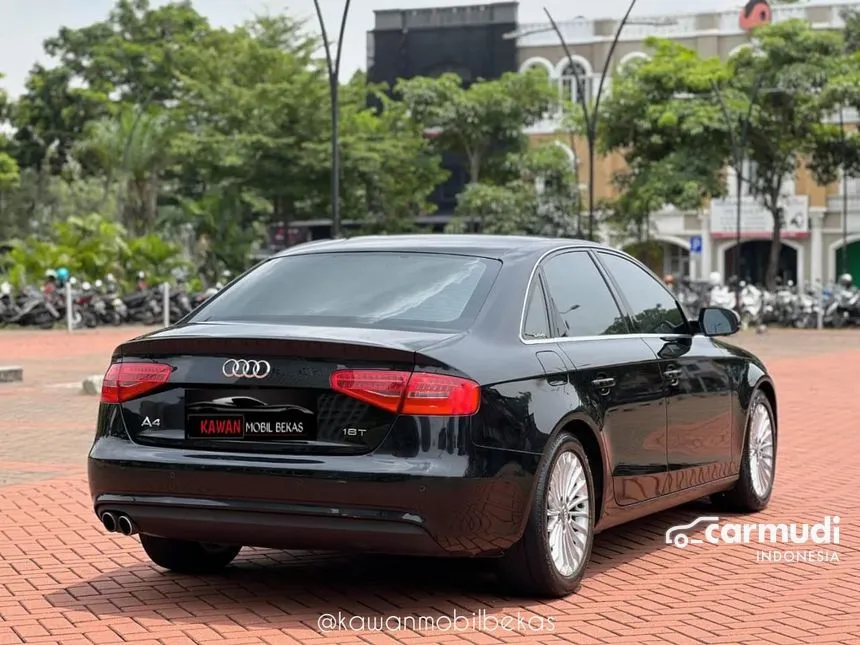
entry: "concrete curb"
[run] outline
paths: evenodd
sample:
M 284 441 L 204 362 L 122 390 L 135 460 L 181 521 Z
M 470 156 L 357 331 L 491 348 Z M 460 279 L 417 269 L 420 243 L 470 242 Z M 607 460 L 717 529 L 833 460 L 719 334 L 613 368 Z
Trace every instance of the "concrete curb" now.
M 0 383 L 10 383 L 23 381 L 23 367 L 19 366 L 0 366 Z
M 82 393 L 88 395 L 99 395 L 101 392 L 103 376 L 99 375 L 94 375 L 84 379 L 82 383 Z

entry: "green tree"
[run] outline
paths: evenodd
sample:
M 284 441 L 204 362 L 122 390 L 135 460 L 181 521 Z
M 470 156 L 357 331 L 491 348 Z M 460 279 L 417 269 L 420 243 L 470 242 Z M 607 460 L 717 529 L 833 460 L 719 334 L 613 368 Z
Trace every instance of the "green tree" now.
M 178 208 L 167 209 L 160 219 L 160 225 L 175 238 L 185 237 L 184 232 L 190 233 L 190 254 L 201 278 L 209 285 L 217 282 L 222 272 L 227 271 L 237 274 L 248 268 L 250 259 L 264 234 L 262 223 L 254 216 L 259 207 L 253 195 L 244 194 L 236 187 L 222 186 L 217 187 L 198 198 L 180 198 Z
M 172 273 L 174 269 L 187 268 L 187 258 L 183 257 L 177 244 L 164 240 L 160 235 L 152 233 L 141 237 L 129 238 L 122 249 L 117 266 L 123 275 L 128 288 L 132 288 L 135 277 L 139 271 L 143 271 L 146 275 L 149 284 L 154 286 L 166 282 L 172 282 Z M 105 275 L 103 267 L 100 275 Z
M 16 128 L 16 158 L 22 168 L 39 168 L 49 147 L 56 146 L 52 171 L 56 174 L 60 172 L 76 142 L 83 138 L 89 121 L 114 114 L 116 103 L 139 105 L 142 109 L 173 104 L 178 93 L 185 55 L 206 39 L 211 30 L 206 19 L 193 9 L 190 2 L 173 2 L 154 8 L 148 0 L 119 0 L 106 19 L 78 29 L 64 27 L 44 44 L 45 53 L 60 62 L 51 69 L 37 64 L 30 73 L 23 96 L 17 101 L 11 118 Z
M 405 102 L 412 116 L 423 126 L 435 132 L 435 139 L 440 149 L 463 155 L 468 165 L 470 182 L 476 183 L 484 179 L 483 173 L 496 157 L 523 150 L 526 144 L 523 129 L 538 122 L 557 103 L 557 93 L 549 82 L 544 71 L 534 69 L 524 73 L 507 73 L 494 80 L 478 80 L 466 88 L 458 75 L 449 72 L 436 78 L 420 77 L 399 81 L 394 90 Z
M 712 84 L 724 82 L 729 70 L 716 59 L 702 59 L 692 50 L 674 41 L 652 38 L 646 43 L 654 52 L 650 59 L 629 64 L 614 79 L 612 92 L 602 104 L 598 144 L 602 154 L 621 152 L 627 167 L 613 178 L 621 193 L 609 206 L 610 221 L 618 231 L 642 239 L 647 230 L 650 214 L 668 204 L 683 209 L 699 209 L 706 200 L 725 194 L 724 169 L 731 152 L 726 122 L 712 93 Z
M 577 233 L 578 191 L 575 185 L 576 175 L 572 172 L 570 162 L 563 150 L 553 142 L 533 147 L 522 154 L 510 154 L 508 164 L 515 179 L 502 184 L 493 184 L 482 182 L 470 183 L 458 198 L 457 217 L 448 228 L 452 233 L 467 230 L 469 220 L 478 220 L 482 232 L 493 234 L 516 235 L 536 235 L 554 237 L 572 237 Z
M 105 199 L 103 180 L 82 175 L 79 165 L 72 160 L 66 163 L 61 175 L 50 174 L 55 147 L 48 151 L 41 168 L 27 168 L 22 171 L 17 185 L 0 193 L 0 237 L 13 238 L 26 237 L 32 234 L 50 236 L 55 224 L 66 220 L 70 217 L 88 213 L 99 213 L 112 219 L 115 213 L 115 195 L 111 194 Z
M 841 35 L 813 29 L 804 21 L 789 21 L 757 28 L 753 36 L 754 49 L 745 49 L 725 63 L 715 58 L 702 60 L 695 52 L 677 43 L 653 38 L 647 42 L 656 52 L 653 58 L 621 74 L 607 103 L 600 133 L 603 151 L 622 151 L 631 176 L 626 183 L 640 191 L 649 205 L 660 199 L 681 208 L 689 208 L 698 196 L 699 202 L 724 194 L 724 168 L 728 165 L 737 166 L 730 141 L 743 130 L 746 116 L 750 114 L 747 147 L 743 156 L 754 164 L 757 172 L 743 178 L 752 193 L 775 218 L 766 283 L 773 288 L 777 272 L 782 227 L 781 198 L 786 180 L 805 159 L 806 152 L 818 145 L 822 121 L 830 114 L 823 99 L 842 53 Z
M 840 13 L 844 23 L 843 33 L 845 49 L 847 53 L 852 54 L 860 51 L 860 11 L 852 8 L 844 8 Z
M 757 170 L 745 179 L 751 192 L 772 215 L 774 223 L 766 280 L 767 287 L 773 290 L 776 282 L 784 217 L 781 204 L 786 179 L 794 176 L 798 167 L 807 162 L 807 151 L 818 147 L 822 122 L 832 113 L 823 98 L 834 74 L 841 65 L 844 45 L 841 34 L 813 29 L 806 21 L 793 20 L 760 27 L 754 34 L 757 51 L 744 49 L 728 63 L 732 74 L 725 86 L 730 94 L 750 96 L 756 83 L 762 87 L 751 115 L 747 156 Z
M 127 251 L 125 230 L 119 225 L 96 214 L 79 217 L 72 217 L 55 225 L 49 237 L 33 235 L 14 242 L 8 259 L 13 267 L 10 276 L 12 282 L 19 284 L 41 279 L 47 269 L 55 269 L 60 266 L 67 267 L 72 274 L 81 280 L 94 280 L 103 277 L 107 271 L 116 270 L 121 264 L 121 259 Z
M 860 130 L 844 128 L 835 120 L 815 124 L 816 136 L 809 147 L 810 167 L 817 181 L 822 184 L 827 184 L 837 180 L 841 172 L 845 172 L 847 176 L 857 176 L 860 172 Z M 860 108 L 860 12 L 848 9 L 842 12 L 845 25 L 843 32 L 844 55 L 840 57 L 833 63 L 828 83 L 821 89 L 820 98 L 823 109 L 836 113 L 842 108 Z
M 406 104 L 389 98 L 376 88 L 369 86 L 364 75 L 357 75 L 342 91 L 342 109 L 341 132 L 344 214 L 346 218 L 362 221 L 361 232 L 370 234 L 410 232 L 416 230 L 415 217 L 433 212 L 435 206 L 427 200 L 434 188 L 446 179 L 448 173 L 441 168 L 441 156 L 424 133 L 420 124 L 410 117 Z M 368 93 L 375 95 L 379 102 L 379 109 L 367 108 Z
M 120 184 L 121 218 L 126 228 L 134 234 L 144 234 L 152 231 L 156 220 L 160 176 L 171 163 L 171 142 L 174 131 L 172 125 L 165 114 L 156 112 L 152 109 L 146 111 L 126 106 L 115 117 L 106 117 L 89 123 L 84 138 L 75 145 L 76 156 L 89 160 L 89 165 L 98 169 L 102 173 L 106 200 L 116 184 Z
M 52 162 L 48 170 L 54 174 L 60 173 L 63 166 L 68 160 L 75 142 L 82 136 L 86 126 L 91 120 L 107 114 L 110 108 L 107 94 L 71 85 L 74 75 L 69 69 L 62 67 L 49 69 L 35 64 L 28 77 L 23 95 L 11 106 L 10 120 L 16 129 L 14 153 L 21 168 L 42 169 L 43 162 L 50 149 Z
M 328 201 L 327 88 L 323 67 L 314 56 L 316 41 L 303 34 L 299 23 L 283 16 L 261 18 L 231 31 L 220 30 L 209 35 L 204 42 L 185 51 L 186 71 L 182 77 L 181 101 L 172 113 L 182 129 L 172 142 L 178 168 L 177 180 L 187 197 L 199 198 L 208 190 L 233 187 L 241 194 L 256 196 L 264 216 L 275 221 L 289 221 L 321 215 Z
M 44 48 L 48 55 L 61 61 L 61 68 L 69 72 L 89 89 L 102 95 L 110 95 L 119 102 L 145 106 L 167 104 L 174 100 L 179 89 L 183 52 L 205 41 L 211 30 L 208 21 L 194 9 L 190 1 L 170 2 L 154 8 L 149 0 L 118 0 L 108 17 L 104 20 L 79 29 L 61 28 L 56 36 L 45 41 Z
M 8 154 L 9 143 L 4 134 L 0 131 L 0 197 L 3 191 L 17 184 L 19 180 L 19 168 L 15 159 Z M 9 114 L 8 98 L 6 92 L 0 88 L 0 125 L 7 123 Z M 0 81 L 5 76 L 0 73 Z

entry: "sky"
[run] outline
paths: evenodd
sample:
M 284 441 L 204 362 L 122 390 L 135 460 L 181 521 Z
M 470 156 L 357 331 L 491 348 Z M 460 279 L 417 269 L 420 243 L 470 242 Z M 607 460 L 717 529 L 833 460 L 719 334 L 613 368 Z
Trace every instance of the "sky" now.
M 12 97 L 21 93 L 28 73 L 34 62 L 49 63 L 42 50 L 42 41 L 56 33 L 61 26 L 80 27 L 105 18 L 114 4 L 113 0 L 0 0 L 0 73 L 5 75 L 0 84 Z M 366 32 L 373 28 L 374 10 L 403 9 L 481 4 L 480 0 L 352 0 L 344 44 L 342 77 L 347 78 L 355 71 L 364 68 L 366 60 Z M 316 20 L 312 0 L 194 0 L 194 7 L 217 26 L 230 26 L 240 23 L 258 13 L 286 11 L 295 16 Z M 577 17 L 600 18 L 621 17 L 631 0 L 603 0 L 596 2 L 561 0 L 521 0 L 519 8 L 519 22 L 540 22 L 544 20 L 543 8 L 547 7 L 558 21 Z M 744 3 L 740 0 L 638 0 L 633 16 L 686 13 L 739 8 Z M 321 0 L 329 33 L 337 31 L 345 0 Z M 165 3 L 153 0 L 154 6 Z

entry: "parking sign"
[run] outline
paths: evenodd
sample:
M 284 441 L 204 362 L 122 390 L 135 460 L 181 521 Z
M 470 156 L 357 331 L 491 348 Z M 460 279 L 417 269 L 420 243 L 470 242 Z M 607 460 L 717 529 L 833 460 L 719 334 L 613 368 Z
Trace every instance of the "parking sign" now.
M 690 237 L 690 254 L 697 254 L 701 253 L 702 249 L 702 236 L 699 235 Z

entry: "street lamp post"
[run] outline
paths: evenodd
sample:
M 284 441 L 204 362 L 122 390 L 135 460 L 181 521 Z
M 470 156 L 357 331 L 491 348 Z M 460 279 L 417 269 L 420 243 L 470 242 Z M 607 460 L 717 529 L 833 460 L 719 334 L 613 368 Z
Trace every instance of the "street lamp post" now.
M 676 23 L 674 19 L 650 19 L 631 21 L 630 16 L 637 0 L 631 0 L 628 10 L 624 15 L 617 28 L 605 60 L 599 82 L 594 108 L 590 111 L 584 90 L 584 79 L 574 71 L 574 77 L 576 84 L 577 100 L 582 108 L 586 127 L 585 131 L 589 162 L 588 177 L 589 210 L 588 217 L 588 239 L 594 239 L 594 187 L 595 183 L 594 164 L 596 153 L 597 123 L 597 115 L 606 77 L 609 72 L 609 64 L 616 48 L 623 28 L 629 24 L 652 25 L 659 26 Z M 576 71 L 576 65 L 571 52 L 559 27 L 548 10 L 544 9 L 550 23 L 550 28 L 541 27 L 524 31 L 515 31 L 504 35 L 505 39 L 518 38 L 529 35 L 549 31 L 554 31 L 572 69 Z
M 622 30 L 627 23 L 637 0 L 631 0 L 628 8 L 618 26 L 606 57 L 599 81 L 593 111 L 589 109 L 584 90 L 584 79 L 575 72 L 576 68 L 573 56 L 561 31 L 547 8 L 543 9 L 563 49 L 574 74 L 577 98 L 582 108 L 585 122 L 585 129 L 589 169 L 588 174 L 588 238 L 594 240 L 594 197 L 595 175 L 594 169 L 597 128 L 597 115 L 606 77 L 609 71 L 609 64 L 619 41 Z
M 847 223 L 848 217 L 848 187 L 847 164 L 847 146 L 843 107 L 839 107 L 839 118 L 842 148 L 842 235 L 841 258 L 841 273 L 844 274 L 848 272 L 848 227 Z
M 735 251 L 735 268 L 737 280 L 735 285 L 736 309 L 740 316 L 741 310 L 740 264 L 741 260 L 742 204 L 743 164 L 745 159 L 752 111 L 763 80 L 761 74 L 753 85 L 749 99 L 749 105 L 741 123 L 741 131 L 738 136 L 735 130 L 735 125 L 721 93 L 715 82 L 711 81 L 712 92 L 717 99 L 726 122 L 732 154 L 732 163 L 735 169 L 736 189 L 736 228 Z
M 338 238 L 341 233 L 340 200 L 340 169 L 339 126 L 339 76 L 346 22 L 348 17 L 351 0 L 346 0 L 341 18 L 336 53 L 333 57 L 319 0 L 314 0 L 314 5 L 320 28 L 323 41 L 329 80 L 329 85 L 331 109 L 331 190 L 332 212 L 332 238 Z
M 598 114 L 606 79 L 610 71 L 610 64 L 624 27 L 634 22 L 629 19 L 637 0 L 631 0 L 627 10 L 618 25 L 602 68 L 594 103 L 593 109 L 589 108 L 584 89 L 584 80 L 576 71 L 576 66 L 573 56 L 559 27 L 548 10 L 544 8 L 545 13 L 564 51 L 573 72 L 576 85 L 577 100 L 583 110 L 588 160 L 588 238 L 594 240 L 595 201 L 595 164 Z M 634 24 L 653 25 L 674 24 L 673 20 L 658 19 L 654 20 L 638 20 Z

